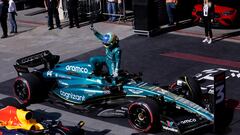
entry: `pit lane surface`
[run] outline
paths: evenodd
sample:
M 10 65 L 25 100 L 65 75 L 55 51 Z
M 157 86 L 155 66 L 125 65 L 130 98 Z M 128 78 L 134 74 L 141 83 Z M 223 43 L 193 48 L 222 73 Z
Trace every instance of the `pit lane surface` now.
M 189 37 L 172 34 L 164 34 L 156 37 L 150 38 L 135 35 L 125 39 L 120 42 L 122 51 L 122 69 L 124 69 L 134 73 L 143 72 L 143 80 L 147 82 L 156 82 L 162 85 L 166 85 L 172 82 L 182 75 L 192 76 L 204 70 L 220 68 L 228 69 L 232 71 L 236 71 L 240 70 L 239 54 L 240 48 L 238 43 L 236 43 L 221 41 L 216 42 L 211 45 L 201 43 L 202 38 L 193 37 Z M 93 125 L 88 125 L 87 134 L 117 134 L 121 135 L 126 134 L 137 134 L 135 130 L 130 129 L 126 119 L 108 118 L 100 118 L 87 113 L 78 115 L 76 112 L 66 112 L 67 110 L 60 107 L 55 107 L 61 110 L 57 110 L 58 115 L 60 115 L 62 120 L 67 123 L 72 123 L 81 118 L 86 121 L 86 123 L 90 122 Z M 229 78 L 226 83 L 227 98 L 236 100 L 240 100 L 240 94 L 238 85 L 240 81 L 237 73 L 236 75 Z M 230 135 L 237 135 L 240 127 L 240 111 L 236 107 L 234 118 L 228 130 L 223 134 Z M 76 60 L 87 60 L 89 57 L 97 55 L 104 55 L 104 48 L 100 48 L 76 57 L 69 59 L 69 61 Z M 11 95 L 13 79 L 0 83 L 1 93 L 5 95 Z M 34 106 L 33 108 L 38 109 L 45 108 L 47 104 Z M 91 128 L 98 129 L 100 132 L 91 132 Z M 49 109 L 54 111 L 53 106 L 49 107 Z M 104 125 L 97 125 L 99 124 L 106 124 Z M 97 128 L 101 126 L 101 129 Z M 205 134 L 211 134 L 210 132 Z

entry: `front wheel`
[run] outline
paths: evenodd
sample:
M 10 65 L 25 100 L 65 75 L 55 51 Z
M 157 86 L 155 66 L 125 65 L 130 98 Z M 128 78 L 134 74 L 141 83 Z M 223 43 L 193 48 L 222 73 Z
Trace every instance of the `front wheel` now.
M 160 125 L 160 112 L 159 105 L 155 100 L 146 98 L 143 98 L 131 104 L 128 109 L 129 112 L 128 113 L 129 115 L 128 120 L 131 126 L 136 129 L 142 132 L 148 132 L 156 130 Z
M 196 80 L 190 77 L 184 76 L 182 77 L 177 81 L 183 82 L 181 84 L 182 89 L 181 87 L 181 90 L 180 95 L 181 95 L 185 98 L 189 100 L 194 102 L 199 105 L 202 105 L 202 92 L 200 86 Z
M 30 104 L 44 97 L 45 95 L 45 91 L 43 85 L 44 84 L 41 84 L 40 80 L 36 75 L 32 73 L 27 73 L 29 74 L 23 74 L 23 75 L 16 78 L 13 86 L 14 92 L 14 94 L 16 97 L 17 98 L 25 104 Z

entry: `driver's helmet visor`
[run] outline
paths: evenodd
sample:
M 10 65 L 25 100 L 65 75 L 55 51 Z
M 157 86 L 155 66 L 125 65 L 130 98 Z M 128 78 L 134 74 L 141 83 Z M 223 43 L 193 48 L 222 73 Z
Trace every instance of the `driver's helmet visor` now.
M 110 34 L 105 34 L 103 37 L 103 41 L 102 41 L 105 47 L 109 47 L 110 46 L 113 39 L 112 35 Z

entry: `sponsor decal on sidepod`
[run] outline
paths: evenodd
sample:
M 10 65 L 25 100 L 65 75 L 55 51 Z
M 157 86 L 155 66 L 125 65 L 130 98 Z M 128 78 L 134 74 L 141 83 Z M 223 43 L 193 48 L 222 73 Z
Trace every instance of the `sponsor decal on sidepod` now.
M 166 130 L 174 132 L 178 132 L 178 130 L 173 127 L 173 125 L 174 123 L 170 121 L 166 121 L 165 123 L 165 121 L 161 121 L 162 125 L 162 128 Z
M 128 90 L 134 94 L 140 94 L 144 92 L 140 90 L 128 89 Z
M 196 119 L 188 119 L 186 120 L 180 121 L 181 124 L 184 124 L 193 123 L 197 121 Z
M 87 68 L 75 66 L 68 65 L 64 68 L 68 71 L 71 71 L 79 73 L 88 73 L 88 69 Z
M 174 132 L 178 132 L 178 130 L 176 129 L 165 126 L 161 126 L 164 128 L 162 129 L 168 130 Z
M 65 92 L 61 90 L 60 91 L 60 95 L 64 97 L 64 98 L 68 100 L 69 99 L 80 101 L 85 101 L 86 97 L 85 99 L 85 96 L 82 96 L 71 93 Z

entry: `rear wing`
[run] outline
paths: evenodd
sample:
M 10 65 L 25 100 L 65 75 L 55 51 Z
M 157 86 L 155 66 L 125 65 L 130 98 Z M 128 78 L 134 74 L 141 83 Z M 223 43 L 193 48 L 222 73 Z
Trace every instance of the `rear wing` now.
M 48 50 L 46 50 L 35 54 L 30 55 L 16 60 L 16 64 L 14 66 L 19 75 L 19 73 L 27 73 L 29 72 L 29 68 L 33 68 L 41 65 L 45 66 L 42 68 L 50 69 L 54 67 L 58 62 L 60 57 L 58 55 L 54 55 Z

